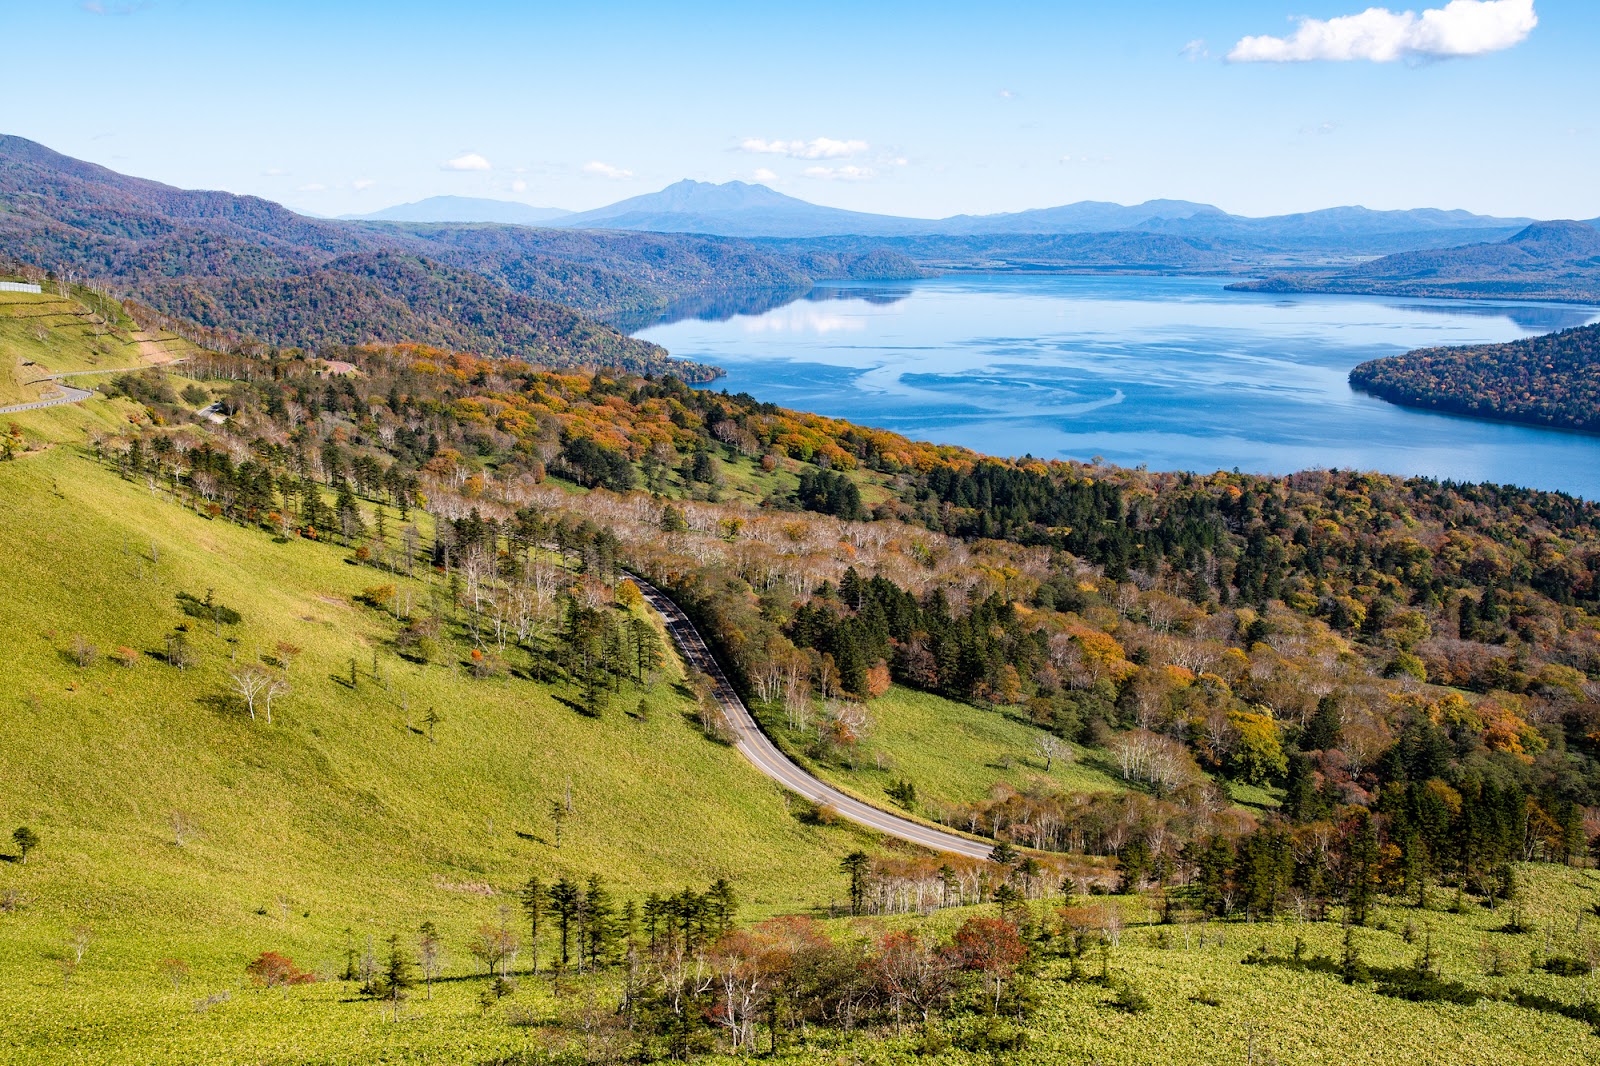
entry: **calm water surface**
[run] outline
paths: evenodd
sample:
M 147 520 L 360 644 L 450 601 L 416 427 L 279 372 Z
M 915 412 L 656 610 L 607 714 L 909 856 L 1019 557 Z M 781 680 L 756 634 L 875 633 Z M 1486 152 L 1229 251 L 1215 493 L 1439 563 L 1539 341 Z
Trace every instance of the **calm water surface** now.
M 722 365 L 729 373 L 710 387 L 901 432 L 913 438 L 964 445 L 991 454 L 1087 459 L 1097 455 L 1121 465 L 1202 471 L 1226 469 L 1278 474 L 1311 467 L 1357 468 L 1557 489 L 1600 500 L 1600 437 L 1505 425 L 1409 410 L 1354 392 L 1345 376 L 1359 362 L 1424 346 L 1503 341 L 1595 321 L 1600 310 L 1567 305 L 1229 293 L 1218 279 L 981 276 L 831 287 L 781 306 L 741 313 L 734 308 L 646 328 L 638 334 L 682 357 Z

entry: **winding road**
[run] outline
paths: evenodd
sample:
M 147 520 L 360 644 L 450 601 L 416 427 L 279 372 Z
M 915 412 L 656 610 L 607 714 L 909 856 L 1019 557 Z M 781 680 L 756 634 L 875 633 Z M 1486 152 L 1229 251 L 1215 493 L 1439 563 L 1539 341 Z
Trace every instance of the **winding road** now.
M 702 636 L 676 603 L 641 577 L 629 575 L 651 606 L 662 615 L 671 636 L 687 663 L 712 678 L 717 699 L 724 710 L 738 750 L 756 768 L 779 785 L 815 803 L 832 808 L 842 816 L 865 827 L 923 847 L 976 859 L 988 859 L 994 845 L 925 825 L 861 801 L 813 777 L 782 752 L 762 730 L 725 675 Z

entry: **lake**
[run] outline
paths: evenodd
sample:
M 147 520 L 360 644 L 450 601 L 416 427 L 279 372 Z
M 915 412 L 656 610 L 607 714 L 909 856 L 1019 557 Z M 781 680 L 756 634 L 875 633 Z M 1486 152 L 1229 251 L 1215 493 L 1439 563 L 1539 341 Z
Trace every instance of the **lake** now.
M 1600 500 L 1600 437 L 1479 421 L 1400 408 L 1351 389 L 1346 374 L 1361 361 L 1426 346 L 1504 341 L 1600 320 L 1600 309 L 1568 305 L 1226 292 L 1226 280 L 1206 278 L 983 275 L 823 287 L 789 303 L 711 308 L 637 332 L 679 357 L 712 363 L 729 372 L 709 387 L 993 454 L 1106 460 L 1120 465 L 1207 472 L 1223 468 L 1274 474 L 1315 467 L 1353 468 L 1553 489 Z

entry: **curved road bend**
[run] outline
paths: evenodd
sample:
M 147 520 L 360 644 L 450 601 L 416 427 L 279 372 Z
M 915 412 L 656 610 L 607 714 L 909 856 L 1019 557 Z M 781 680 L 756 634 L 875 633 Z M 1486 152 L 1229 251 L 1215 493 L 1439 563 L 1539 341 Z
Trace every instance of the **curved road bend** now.
M 94 391 L 82 389 L 62 384 L 63 395 L 49 399 L 14 406 L 0 407 L 0 414 L 9 414 L 81 402 L 95 395 Z
M 813 777 L 791 760 L 764 734 L 718 664 L 698 630 L 675 603 L 643 578 L 628 574 L 649 603 L 662 615 L 675 643 L 689 664 L 709 676 L 714 682 L 716 694 L 734 734 L 735 746 L 758 770 L 783 787 L 815 803 L 833 808 L 843 817 L 878 832 L 937 851 L 948 852 L 975 859 L 988 859 L 993 845 L 909 820 L 854 798 Z
M 138 367 L 110 368 L 54 374 L 26 383 L 30 385 L 53 381 L 59 383 L 64 395 L 54 398 L 0 408 L 0 414 L 8 414 L 81 402 L 95 395 L 95 391 L 77 388 L 64 383 L 64 379 L 83 376 L 110 373 L 123 373 L 171 364 L 164 364 L 149 364 Z M 180 358 L 170 362 L 183 362 Z

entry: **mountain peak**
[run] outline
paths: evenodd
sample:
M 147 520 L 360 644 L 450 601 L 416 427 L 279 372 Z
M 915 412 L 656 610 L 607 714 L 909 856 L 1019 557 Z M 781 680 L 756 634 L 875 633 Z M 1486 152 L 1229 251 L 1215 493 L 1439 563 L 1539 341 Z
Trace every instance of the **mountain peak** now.
M 392 206 L 371 213 L 340 216 L 341 220 L 370 221 L 391 221 L 421 223 L 501 223 L 527 225 L 539 225 L 570 214 L 567 210 L 532 206 L 513 201 L 445 195 Z
M 1556 255 L 1566 258 L 1580 258 L 1600 255 L 1600 232 L 1588 223 L 1570 220 L 1553 220 L 1532 223 L 1506 240 L 1506 244 L 1517 246 L 1523 250 L 1545 255 Z

